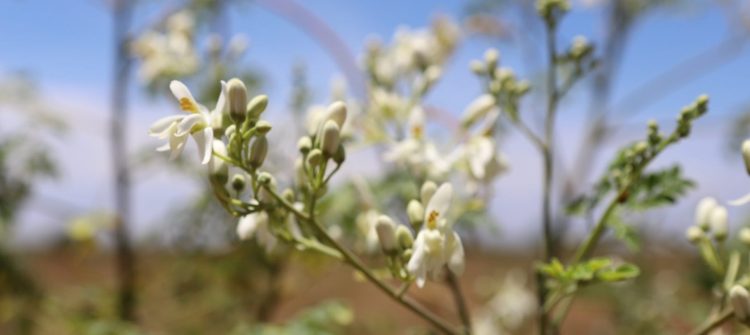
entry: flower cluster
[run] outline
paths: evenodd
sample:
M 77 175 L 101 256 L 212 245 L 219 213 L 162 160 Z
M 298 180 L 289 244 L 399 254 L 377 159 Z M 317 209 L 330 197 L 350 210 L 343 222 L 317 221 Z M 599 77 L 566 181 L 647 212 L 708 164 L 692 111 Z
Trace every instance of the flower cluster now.
M 131 48 L 134 55 L 142 60 L 139 71 L 139 75 L 144 82 L 149 83 L 160 77 L 182 77 L 193 73 L 197 70 L 200 63 L 198 53 L 194 45 L 195 21 L 192 13 L 185 10 L 176 13 L 167 18 L 164 31 L 152 30 L 146 32 L 133 41 Z

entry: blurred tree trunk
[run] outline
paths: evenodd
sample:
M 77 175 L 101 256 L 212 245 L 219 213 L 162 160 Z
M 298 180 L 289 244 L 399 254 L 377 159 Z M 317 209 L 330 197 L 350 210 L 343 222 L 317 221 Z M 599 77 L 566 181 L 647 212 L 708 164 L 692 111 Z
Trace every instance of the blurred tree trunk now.
M 111 144 L 114 174 L 114 196 L 116 215 L 114 230 L 118 293 L 117 312 L 120 319 L 128 321 L 135 320 L 136 291 L 135 282 L 136 275 L 135 264 L 135 256 L 130 241 L 129 233 L 130 215 L 130 197 L 131 189 L 130 172 L 128 168 L 126 131 L 127 127 L 127 100 L 128 86 L 131 64 L 128 49 L 129 38 L 128 34 L 132 13 L 132 2 L 127 0 L 115 0 L 113 10 L 113 29 L 115 46 L 114 53 L 114 74 L 112 86 L 111 105 Z

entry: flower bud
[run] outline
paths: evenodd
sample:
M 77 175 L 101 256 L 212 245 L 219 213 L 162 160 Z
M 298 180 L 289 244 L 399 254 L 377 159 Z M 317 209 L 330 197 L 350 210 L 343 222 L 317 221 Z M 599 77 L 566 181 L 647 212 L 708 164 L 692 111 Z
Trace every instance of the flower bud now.
M 265 111 L 268 104 L 268 98 L 265 94 L 256 96 L 247 103 L 246 110 L 247 115 L 252 119 L 258 119 L 263 111 Z
M 692 226 L 687 229 L 686 234 L 687 239 L 690 243 L 695 244 L 699 242 L 704 236 L 704 231 L 700 228 L 696 226 Z
M 395 224 L 388 216 L 382 215 L 378 217 L 376 224 L 376 230 L 381 247 L 383 251 L 387 254 L 389 254 L 397 250 L 397 243 L 395 233 Z
M 256 132 L 262 135 L 268 134 L 267 133 L 272 129 L 272 125 L 269 122 L 264 120 L 259 120 L 255 126 Z
M 227 90 L 229 109 L 229 113 L 231 117 L 236 123 L 240 123 L 244 121 L 246 114 L 245 107 L 247 103 L 247 90 L 245 84 L 240 79 L 232 78 L 227 83 Z
M 710 217 L 710 223 L 711 227 L 714 237 L 717 241 L 723 241 L 727 237 L 728 231 L 728 214 L 726 209 L 722 206 L 718 206 L 712 210 Z
M 266 212 L 260 211 L 261 212 L 252 213 L 242 217 L 239 221 L 236 230 L 238 237 L 242 240 L 246 240 L 252 238 L 257 228 L 267 225 L 268 221 L 268 216 Z
M 214 156 L 209 163 L 209 172 L 212 178 L 213 178 L 223 185 L 228 181 L 228 166 L 224 160 Z M 225 145 L 223 141 L 218 140 L 214 140 L 212 144 L 213 152 L 225 156 L 227 155 L 227 150 Z
M 340 139 L 340 133 L 339 126 L 332 120 L 328 120 L 325 124 L 323 130 L 321 142 L 321 148 L 324 154 L 328 157 L 333 156 L 338 148 L 339 143 Z
M 312 146 L 312 141 L 310 137 L 308 136 L 304 136 L 299 139 L 299 140 L 297 145 L 298 149 L 302 154 L 306 154 L 311 150 Z
M 488 68 L 490 69 L 494 69 L 496 67 L 499 60 L 499 55 L 500 57 L 498 50 L 497 50 L 493 48 L 489 48 L 484 54 L 484 58 Z
M 244 175 L 240 174 L 235 174 L 232 178 L 231 184 L 233 189 L 237 192 L 241 192 L 244 190 L 246 183 Z
M 424 204 L 428 204 L 430 200 L 437 190 L 437 186 L 434 182 L 430 181 L 426 181 L 422 186 L 420 194 L 421 196 L 421 203 Z
M 750 174 L 750 139 L 745 139 L 747 140 L 743 141 L 741 151 L 742 149 L 742 154 L 746 169 L 747 173 Z
M 308 153 L 307 158 L 307 162 L 308 166 L 312 167 L 316 167 L 323 162 L 323 155 L 321 150 L 316 148 L 315 148 Z
M 700 201 L 696 207 L 695 216 L 695 224 L 706 232 L 710 229 L 710 215 L 714 208 L 718 206 L 718 205 L 715 199 L 710 197 L 705 197 Z
M 472 60 L 469 65 L 469 67 L 472 72 L 477 75 L 482 75 L 486 73 L 486 67 L 484 63 L 478 60 Z
M 462 126 L 469 126 L 485 115 L 495 107 L 496 100 L 492 95 L 488 94 L 483 94 L 474 100 L 465 110 L 463 114 L 462 121 Z
M 287 188 L 282 192 L 282 196 L 287 202 L 292 203 L 294 203 L 295 197 L 293 189 Z
M 253 142 L 250 148 L 250 152 L 248 160 L 249 165 L 254 168 L 259 168 L 263 163 L 267 155 L 268 149 L 268 143 L 267 138 L 263 135 L 256 137 Z
M 411 232 L 407 227 L 403 225 L 399 225 L 396 229 L 396 237 L 399 246 L 401 250 L 405 250 L 410 248 L 413 246 L 414 238 Z
M 326 115 L 327 116 L 325 120 L 332 120 L 336 123 L 339 128 L 342 128 L 346 120 L 347 116 L 347 111 L 346 106 L 342 101 L 338 101 L 333 103 L 329 106 L 327 110 Z
M 416 230 L 420 229 L 424 219 L 424 208 L 422 204 L 417 200 L 411 200 L 407 206 L 407 214 L 409 221 L 412 226 Z
M 442 70 L 439 66 L 433 65 L 428 67 L 424 74 L 426 86 L 430 87 L 434 85 L 440 78 L 442 75 Z
M 747 290 L 743 287 L 739 285 L 735 285 L 730 289 L 729 298 L 730 302 L 733 308 L 735 317 L 744 323 L 750 319 L 750 295 Z
M 740 229 L 739 234 L 739 238 L 740 242 L 744 244 L 746 246 L 750 247 L 750 228 L 746 227 L 744 227 Z
M 269 184 L 273 181 L 273 177 L 270 173 L 266 172 L 260 172 L 257 177 L 258 182 L 263 185 L 267 185 Z
M 345 161 L 346 157 L 346 152 L 344 146 L 340 143 L 336 152 L 332 157 L 333 161 L 338 165 L 342 164 Z
M 227 138 L 231 138 L 232 135 L 235 134 L 236 130 L 236 126 L 234 125 L 229 125 L 224 132 L 224 134 Z

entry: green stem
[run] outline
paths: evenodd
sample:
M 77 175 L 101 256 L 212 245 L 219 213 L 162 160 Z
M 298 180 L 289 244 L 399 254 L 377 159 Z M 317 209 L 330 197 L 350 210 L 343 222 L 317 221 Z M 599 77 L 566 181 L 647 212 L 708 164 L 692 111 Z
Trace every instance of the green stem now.
M 316 232 L 329 244 L 343 256 L 343 260 L 365 276 L 368 280 L 394 300 L 413 312 L 431 324 L 445 334 L 458 335 L 462 333 L 456 330 L 444 320 L 423 307 L 413 300 L 405 296 L 401 296 L 400 292 L 390 287 L 374 275 L 364 264 L 360 259 L 349 250 L 329 235 L 325 229 L 311 216 L 306 215 L 295 208 L 273 190 L 266 185 L 262 186 L 284 207 L 300 219 L 309 223 Z
M 696 329 L 691 332 L 690 335 L 707 335 L 713 330 L 717 328 L 733 317 L 734 313 L 733 309 L 727 308 L 722 312 L 707 320 L 700 326 Z
M 555 118 L 559 95 L 557 85 L 557 71 L 556 66 L 557 62 L 556 47 L 556 25 L 548 20 L 546 24 L 546 36 L 548 56 L 550 67 L 547 74 L 547 108 L 544 129 L 544 137 L 542 149 L 543 161 L 543 227 L 544 261 L 549 262 L 555 253 L 554 248 L 552 226 L 551 199 L 552 193 L 553 168 L 554 152 L 552 144 L 554 139 L 554 130 Z M 541 274 L 537 274 L 538 283 L 537 292 L 539 308 L 539 316 L 540 334 L 544 335 L 548 333 L 548 316 L 544 310 L 544 306 L 548 292 L 545 286 L 545 276 Z

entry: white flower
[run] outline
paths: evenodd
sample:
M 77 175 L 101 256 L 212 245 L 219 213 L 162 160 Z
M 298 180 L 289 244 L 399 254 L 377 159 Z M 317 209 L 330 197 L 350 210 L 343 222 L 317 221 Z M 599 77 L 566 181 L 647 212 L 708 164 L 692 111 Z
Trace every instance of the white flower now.
M 240 218 L 236 229 L 238 237 L 242 240 L 247 240 L 255 237 L 259 245 L 261 245 L 268 253 L 274 248 L 277 243 L 277 238 L 272 233 L 269 228 L 269 218 L 266 212 L 262 211 L 258 211 L 244 216 Z
M 460 236 L 452 230 L 452 225 L 446 217 L 452 196 L 452 186 L 448 183 L 443 183 L 431 198 L 425 211 L 424 223 L 414 243 L 413 254 L 407 265 L 407 271 L 416 278 L 416 282 L 419 287 L 423 287 L 427 278 L 438 278 L 442 273 L 443 267 L 447 265 L 449 270 L 456 274 L 461 274 L 464 269 L 464 252 Z
M 431 178 L 440 178 L 446 175 L 449 171 L 453 163 L 458 156 L 453 154 L 447 156 L 440 154 L 435 145 L 424 136 L 424 110 L 420 107 L 414 107 L 410 115 L 408 123 L 409 131 L 409 135 L 401 141 L 394 144 L 384 155 L 384 159 L 388 161 L 400 163 L 419 173 L 424 173 Z
M 212 153 L 211 147 L 214 137 L 213 127 L 215 119 L 219 119 L 225 108 L 225 84 L 222 80 L 222 91 L 219 97 L 216 107 L 213 111 L 208 111 L 206 107 L 197 103 L 188 89 L 183 83 L 175 80 L 170 83 L 170 89 L 180 104 L 180 108 L 189 114 L 169 116 L 156 121 L 149 130 L 150 135 L 162 139 L 168 138 L 168 143 L 158 148 L 157 151 L 171 151 L 170 158 L 174 159 L 183 151 L 188 135 L 192 136 L 198 147 L 198 151 L 202 164 L 207 164 L 210 160 Z

